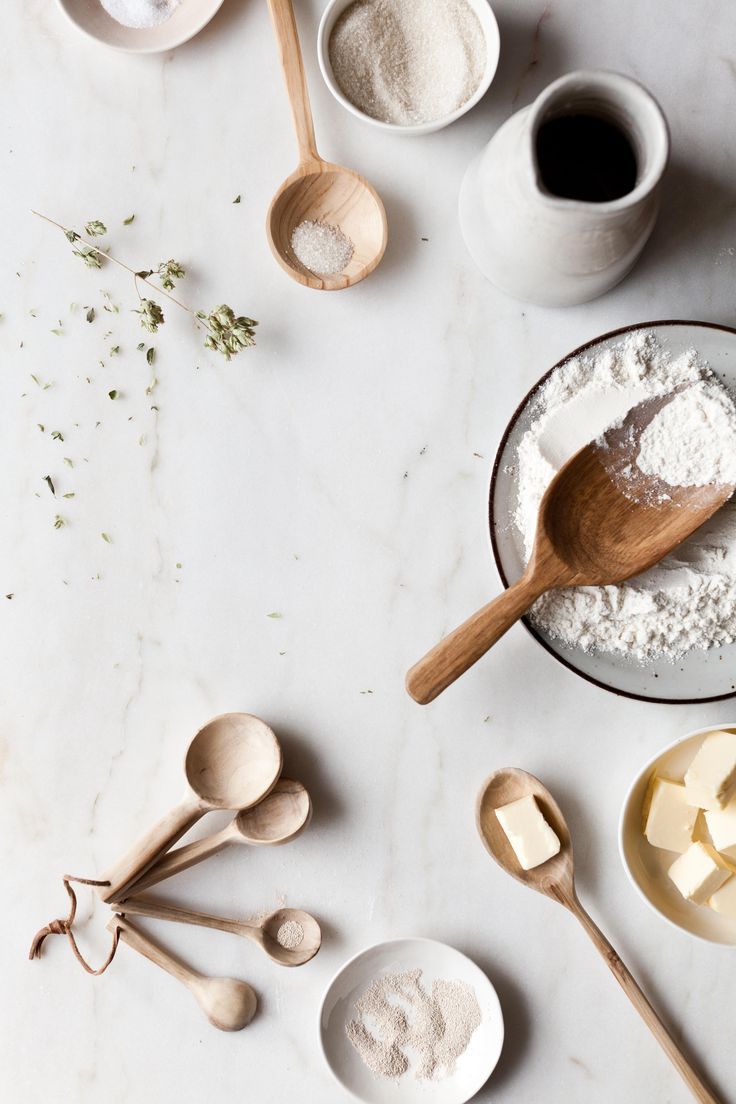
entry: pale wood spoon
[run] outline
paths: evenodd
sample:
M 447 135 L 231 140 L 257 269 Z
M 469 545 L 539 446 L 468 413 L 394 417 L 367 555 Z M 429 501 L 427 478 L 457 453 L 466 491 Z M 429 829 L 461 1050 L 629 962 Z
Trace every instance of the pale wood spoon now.
M 483 784 L 476 803 L 476 825 L 486 849 L 501 867 L 524 885 L 534 889 L 563 905 L 578 919 L 624 991 L 698 1101 L 704 1104 L 722 1104 L 690 1064 L 615 950 L 579 902 L 574 883 L 573 852 L 570 833 L 560 808 L 544 785 L 535 777 L 517 768 L 496 770 Z M 495 813 L 497 808 L 528 795 L 533 795 L 543 815 L 560 839 L 560 852 L 544 863 L 530 870 L 522 869 Z
M 270 728 L 257 717 L 243 713 L 228 713 L 214 718 L 198 732 L 189 745 L 184 766 L 188 785 L 183 800 L 131 848 L 126 855 L 105 872 L 104 878 L 111 883 L 100 890 L 101 899 L 108 901 L 122 899 L 133 882 L 208 811 L 246 808 L 262 800 L 277 782 L 282 766 L 282 754 L 278 741 Z
M 121 940 L 186 986 L 195 998 L 210 1022 L 221 1031 L 237 1031 L 248 1025 L 254 1016 L 257 1006 L 257 998 L 252 988 L 247 983 L 233 978 L 209 977 L 194 970 L 176 956 L 165 950 L 147 936 L 129 920 L 120 915 L 115 915 L 107 922 L 107 928 L 112 932 L 119 931 Z
M 255 806 L 240 811 L 221 831 L 168 852 L 127 890 L 128 896 L 135 895 L 221 851 L 232 844 L 246 844 L 258 846 L 273 846 L 285 844 L 298 836 L 307 826 L 311 818 L 312 806 L 308 792 L 301 782 L 281 778 L 267 796 Z
M 324 161 L 317 152 L 305 74 L 295 18 L 291 0 L 269 0 L 269 8 L 277 41 L 299 149 L 299 166 L 282 184 L 271 202 L 267 217 L 267 234 L 270 247 L 278 263 L 296 281 L 312 288 L 326 290 L 342 289 L 358 283 L 374 270 L 383 256 L 387 242 L 387 222 L 384 207 L 374 188 L 354 170 Z M 343 273 L 331 275 L 316 275 L 299 262 L 290 246 L 294 229 L 305 220 L 319 221 L 339 227 L 353 243 L 354 253 Z
M 278 909 L 263 917 L 257 924 L 220 917 L 174 906 L 144 896 L 129 898 L 112 906 L 118 913 L 138 915 L 210 928 L 241 936 L 250 940 L 260 947 L 274 962 L 286 966 L 299 966 L 311 960 L 319 951 L 321 944 L 321 929 L 315 918 L 303 910 L 288 908 Z M 303 938 L 296 948 L 283 947 L 278 941 L 277 935 L 281 926 L 291 921 L 297 923 L 302 927 Z
M 652 567 L 709 519 L 734 493 L 734 485 L 711 485 L 700 487 L 673 487 L 637 471 L 635 464 L 641 433 L 674 393 L 636 405 L 622 423 L 579 451 L 558 471 L 541 501 L 532 556 L 523 577 L 443 639 L 407 672 L 406 690 L 419 704 L 427 704 L 476 663 L 531 606 L 550 588 L 607 585 L 621 582 Z M 635 485 L 630 484 L 632 470 L 638 474 Z

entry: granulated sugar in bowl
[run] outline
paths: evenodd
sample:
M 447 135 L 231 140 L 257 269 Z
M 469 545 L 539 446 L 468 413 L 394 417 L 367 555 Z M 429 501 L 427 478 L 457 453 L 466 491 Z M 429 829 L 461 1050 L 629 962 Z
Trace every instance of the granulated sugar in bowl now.
M 405 134 L 423 134 L 442 128 L 472 108 L 486 92 L 496 71 L 499 52 L 498 26 L 486 0 L 332 0 L 323 15 L 318 34 L 318 54 L 321 71 L 333 95 L 352 113 L 376 126 Z

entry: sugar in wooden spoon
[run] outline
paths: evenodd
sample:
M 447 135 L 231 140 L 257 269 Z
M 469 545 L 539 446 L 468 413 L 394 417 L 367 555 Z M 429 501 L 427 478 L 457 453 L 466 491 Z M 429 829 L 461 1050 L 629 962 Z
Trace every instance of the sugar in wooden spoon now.
M 484 846 L 498 864 L 515 879 L 563 905 L 578 919 L 618 982 L 700 1104 L 721 1104 L 688 1061 L 639 986 L 612 946 L 579 902 L 574 881 L 573 853 L 571 835 L 560 808 L 545 786 L 531 774 L 516 768 L 496 770 L 483 784 L 476 803 L 476 824 Z M 523 870 L 496 814 L 496 809 L 529 795 L 533 796 L 545 819 L 560 840 L 560 851 L 540 865 L 528 870 Z
M 267 231 L 270 247 L 279 264 L 297 282 L 315 289 L 334 290 L 352 286 L 373 272 L 383 256 L 387 241 L 387 223 L 384 207 L 375 189 L 354 170 L 323 160 L 317 151 L 304 69 L 295 18 L 291 0 L 268 0 L 300 153 L 297 169 L 282 184 L 272 200 L 267 217 Z M 295 229 L 305 222 L 316 222 L 339 228 L 352 242 L 353 254 L 343 272 L 320 274 L 310 270 L 298 260 L 292 247 L 292 239 Z
M 424 656 L 406 675 L 407 692 L 421 705 L 430 702 L 482 657 L 543 593 L 552 588 L 617 584 L 652 567 L 709 519 L 734 494 L 734 484 L 673 487 L 637 469 L 636 462 L 641 434 L 677 392 L 636 405 L 621 424 L 579 451 L 559 471 L 547 489 L 540 505 L 534 548 L 527 568 L 520 580 L 462 624 Z

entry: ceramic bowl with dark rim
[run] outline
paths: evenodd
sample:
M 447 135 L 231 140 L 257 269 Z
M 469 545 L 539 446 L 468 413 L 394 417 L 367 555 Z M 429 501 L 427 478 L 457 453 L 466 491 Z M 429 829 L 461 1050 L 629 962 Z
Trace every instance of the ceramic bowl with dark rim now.
M 503 585 L 507 587 L 519 579 L 524 569 L 518 534 L 513 519 L 516 500 L 514 465 L 519 444 L 531 424 L 534 399 L 553 372 L 570 359 L 583 353 L 594 354 L 619 342 L 630 333 L 641 330 L 651 331 L 663 346 L 675 357 L 694 347 L 725 385 L 736 391 L 736 329 L 698 321 L 664 320 L 633 325 L 607 333 L 573 350 L 549 370 L 528 393 L 512 417 L 502 438 L 493 466 L 489 496 L 489 520 L 492 551 Z M 610 652 L 589 653 L 562 643 L 526 617 L 522 622 L 537 642 L 567 668 L 599 687 L 627 697 L 645 701 L 689 704 L 720 700 L 736 696 L 736 643 L 704 651 L 695 649 L 676 662 L 662 658 L 644 664 Z

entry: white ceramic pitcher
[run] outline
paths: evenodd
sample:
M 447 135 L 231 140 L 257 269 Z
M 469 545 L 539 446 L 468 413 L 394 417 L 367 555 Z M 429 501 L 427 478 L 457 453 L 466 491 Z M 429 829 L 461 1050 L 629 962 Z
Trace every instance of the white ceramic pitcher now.
M 657 217 L 659 184 L 668 159 L 669 137 L 665 117 L 653 97 L 636 81 L 611 71 L 575 71 L 553 82 L 533 104 L 510 117 L 469 167 L 461 187 L 459 206 L 461 230 L 470 253 L 485 276 L 500 289 L 517 298 L 543 305 L 558 306 L 578 304 L 599 296 L 617 284 L 632 268 L 652 230 Z M 627 138 L 636 156 L 637 176 L 633 190 L 618 199 L 601 202 L 586 202 L 553 196 L 543 186 L 536 155 L 536 136 L 541 125 L 549 119 L 574 114 L 592 115 L 613 123 Z

